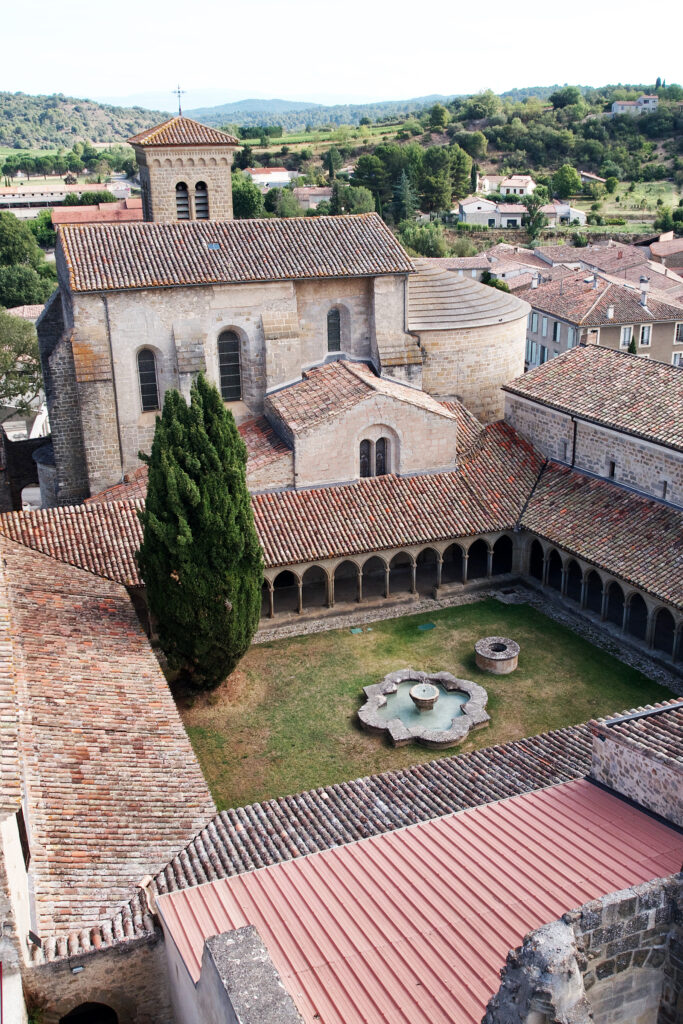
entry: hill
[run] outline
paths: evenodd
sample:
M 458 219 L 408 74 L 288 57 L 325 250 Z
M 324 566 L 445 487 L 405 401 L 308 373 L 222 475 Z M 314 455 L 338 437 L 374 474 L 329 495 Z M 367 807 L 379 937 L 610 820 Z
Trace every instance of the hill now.
M 119 142 L 153 124 L 168 119 L 168 113 L 145 110 L 139 107 L 127 108 L 100 104 L 90 100 L 68 97 L 61 94 L 32 96 L 22 93 L 0 92 L 0 146 L 18 149 L 54 149 L 58 147 L 70 148 L 76 141 L 103 143 Z

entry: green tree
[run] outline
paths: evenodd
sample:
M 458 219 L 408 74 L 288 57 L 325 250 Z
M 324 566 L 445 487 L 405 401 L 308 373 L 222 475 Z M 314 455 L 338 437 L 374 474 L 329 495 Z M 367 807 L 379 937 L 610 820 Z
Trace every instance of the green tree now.
M 339 150 L 335 147 L 331 147 L 326 153 L 323 159 L 323 164 L 328 174 L 330 181 L 334 179 L 337 171 L 342 167 L 342 158 Z
M 71 193 L 66 196 L 63 203 L 64 206 L 86 206 L 97 205 L 101 203 L 107 203 L 116 202 L 116 198 L 109 190 L 101 190 L 84 192 L 79 195 L 76 193 Z
M 611 194 L 615 192 L 618 185 L 618 180 L 615 176 L 611 176 L 606 179 L 605 184 L 606 191 Z
M 509 285 L 503 280 L 493 276 L 491 274 L 487 269 L 482 274 L 481 279 L 481 283 L 502 291 L 509 292 L 510 290 Z
M 541 231 L 548 223 L 546 216 L 542 213 L 542 208 L 548 201 L 548 193 L 546 187 L 538 185 L 532 194 L 521 197 L 521 203 L 527 207 L 527 214 L 525 218 L 527 234 L 530 241 L 537 239 Z
M 32 323 L 20 317 L 10 315 L 0 308 L 0 405 L 17 409 L 20 414 L 28 413 L 32 401 L 37 397 L 42 386 L 42 380 L 36 331 Z
M 429 125 L 431 130 L 435 132 L 442 132 L 448 123 L 449 119 L 449 114 L 446 108 L 441 103 L 436 103 L 429 109 Z
M 27 222 L 21 221 L 13 214 L 4 210 L 0 215 L 0 266 L 27 265 L 37 270 L 44 262 L 44 256 L 37 243 L 36 239 Z M 0 304 L 8 305 L 1 300 Z
M 472 161 L 471 157 L 458 145 L 454 145 L 451 149 L 451 173 L 452 195 L 454 199 L 458 200 L 467 196 L 470 192 L 471 181 Z
M 394 212 L 397 223 L 404 220 L 412 221 L 419 206 L 419 199 L 412 185 L 410 178 L 405 169 L 401 173 L 399 181 L 394 191 Z
M 553 176 L 552 181 L 552 186 L 554 194 L 559 198 L 566 199 L 572 194 L 580 191 L 581 187 L 581 182 L 580 175 L 572 165 L 568 164 L 563 164 Z
M 232 186 L 233 214 L 235 219 L 251 219 L 263 217 L 264 211 L 264 202 L 262 193 L 256 184 L 246 175 L 239 171 L 235 171 L 232 176 Z
M 635 335 L 632 335 L 628 348 L 628 352 L 631 354 L 637 355 L 638 353 L 637 347 L 635 339 Z
M 192 386 L 190 406 L 176 390 L 167 391 L 161 416 L 157 423 L 151 454 L 139 456 L 149 465 L 149 482 L 145 510 L 139 514 L 145 531 L 137 558 L 162 648 L 172 668 L 180 669 L 184 683 L 196 689 L 215 688 L 229 675 L 249 647 L 259 620 L 263 563 L 246 482 L 246 449 L 230 412 L 225 407 L 216 388 L 201 375 Z
M 55 286 L 56 282 L 42 275 L 31 266 L 18 264 L 10 266 L 0 266 L 0 305 L 9 308 L 21 305 L 41 304 L 47 301 Z
M 663 207 L 658 216 L 654 221 L 654 229 L 661 232 L 666 232 L 673 231 L 677 226 L 674 221 L 671 209 L 667 207 Z
M 38 243 L 44 249 L 54 247 L 56 234 L 52 224 L 52 211 L 49 209 L 44 209 L 39 212 L 36 218 L 29 221 L 29 226 Z
M 549 96 L 549 100 L 555 109 L 561 109 L 571 105 L 576 105 L 582 102 L 582 97 L 581 90 L 575 86 L 565 86 L 565 87 L 553 93 Z
M 443 226 L 439 223 L 433 222 L 426 224 L 420 224 L 410 221 L 405 221 L 399 224 L 398 231 L 399 239 L 409 252 L 416 255 L 428 257 L 443 257 L 448 255 L 448 246 L 445 238 Z
M 391 182 L 389 176 L 382 161 L 376 156 L 362 155 L 357 162 L 353 177 L 354 185 L 366 188 L 371 192 L 375 200 L 376 208 L 380 215 L 385 206 L 392 199 Z

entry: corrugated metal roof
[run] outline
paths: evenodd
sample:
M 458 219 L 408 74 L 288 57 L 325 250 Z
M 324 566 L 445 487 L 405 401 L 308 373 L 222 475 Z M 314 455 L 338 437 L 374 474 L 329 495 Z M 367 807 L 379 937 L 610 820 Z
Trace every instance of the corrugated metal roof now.
M 519 944 L 526 932 L 597 896 L 679 870 L 683 847 L 683 836 L 585 779 L 482 806 L 296 860 L 158 897 L 159 911 L 195 982 L 199 976 L 204 939 L 249 924 L 255 925 L 306 1024 L 473 1024 L 480 1021 L 488 1001 L 499 985 L 499 973 L 509 949 Z

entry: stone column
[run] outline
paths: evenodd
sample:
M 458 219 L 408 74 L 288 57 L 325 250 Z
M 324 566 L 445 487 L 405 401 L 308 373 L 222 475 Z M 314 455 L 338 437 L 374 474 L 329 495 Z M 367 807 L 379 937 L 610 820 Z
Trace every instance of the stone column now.
M 274 618 L 274 585 L 272 580 L 269 579 L 267 580 L 269 592 L 269 618 Z
M 568 574 L 567 570 L 564 566 L 561 571 L 561 589 L 560 591 L 562 596 L 566 596 L 567 590 Z
M 463 554 L 463 559 L 462 580 L 463 584 L 467 583 L 468 579 L 468 562 L 469 552 L 465 551 Z
M 389 565 L 385 565 L 385 598 L 389 599 L 390 595 L 390 570 Z
M 648 611 L 648 617 L 646 629 L 645 640 L 646 644 L 649 649 L 652 649 L 654 645 L 654 639 L 656 616 L 656 609 L 649 608 Z
M 672 660 L 674 663 L 678 659 L 681 647 L 681 637 L 683 634 L 683 628 L 677 628 L 679 629 L 674 628 L 674 632 L 672 648 Z
M 303 610 L 303 585 L 302 580 L 300 577 L 298 580 L 298 606 L 297 610 L 298 614 L 302 614 Z
M 622 617 L 622 625 L 621 627 L 623 632 L 626 632 L 629 620 L 630 610 L 630 605 L 625 599 L 624 601 Z
M 363 599 L 363 593 L 362 580 L 363 572 L 362 568 L 358 568 L 357 583 L 357 602 L 361 603 Z
M 411 564 L 411 594 L 415 595 L 417 593 L 416 582 L 416 561 L 413 557 Z
M 605 621 L 607 616 L 608 596 L 608 586 L 603 581 L 602 588 L 602 595 L 601 610 L 600 617 L 601 621 Z
M 334 572 L 332 572 L 327 575 L 327 604 L 328 608 L 334 608 Z
M 587 601 L 587 580 L 585 574 L 582 578 L 581 586 L 580 599 L 580 608 L 585 610 Z
M 547 586 L 548 584 L 549 564 L 549 560 L 548 556 L 544 554 L 543 558 L 542 579 L 541 581 L 543 586 Z
M 441 587 L 442 575 L 443 559 L 443 555 L 439 553 L 437 564 L 437 570 L 436 591 Z
M 487 577 L 492 577 L 493 561 L 493 550 L 491 546 L 488 546 L 487 555 Z

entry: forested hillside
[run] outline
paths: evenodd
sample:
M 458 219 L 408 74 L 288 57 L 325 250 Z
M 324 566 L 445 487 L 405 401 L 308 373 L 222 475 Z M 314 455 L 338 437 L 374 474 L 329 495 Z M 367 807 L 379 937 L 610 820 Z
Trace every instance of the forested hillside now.
M 50 96 L 32 96 L 21 93 L 0 92 L 0 146 L 21 149 L 51 149 L 59 147 L 69 148 L 75 141 L 106 142 L 119 142 L 152 124 L 165 120 L 169 114 L 134 108 L 127 108 L 104 105 L 88 100 L 72 98 L 57 94 Z

